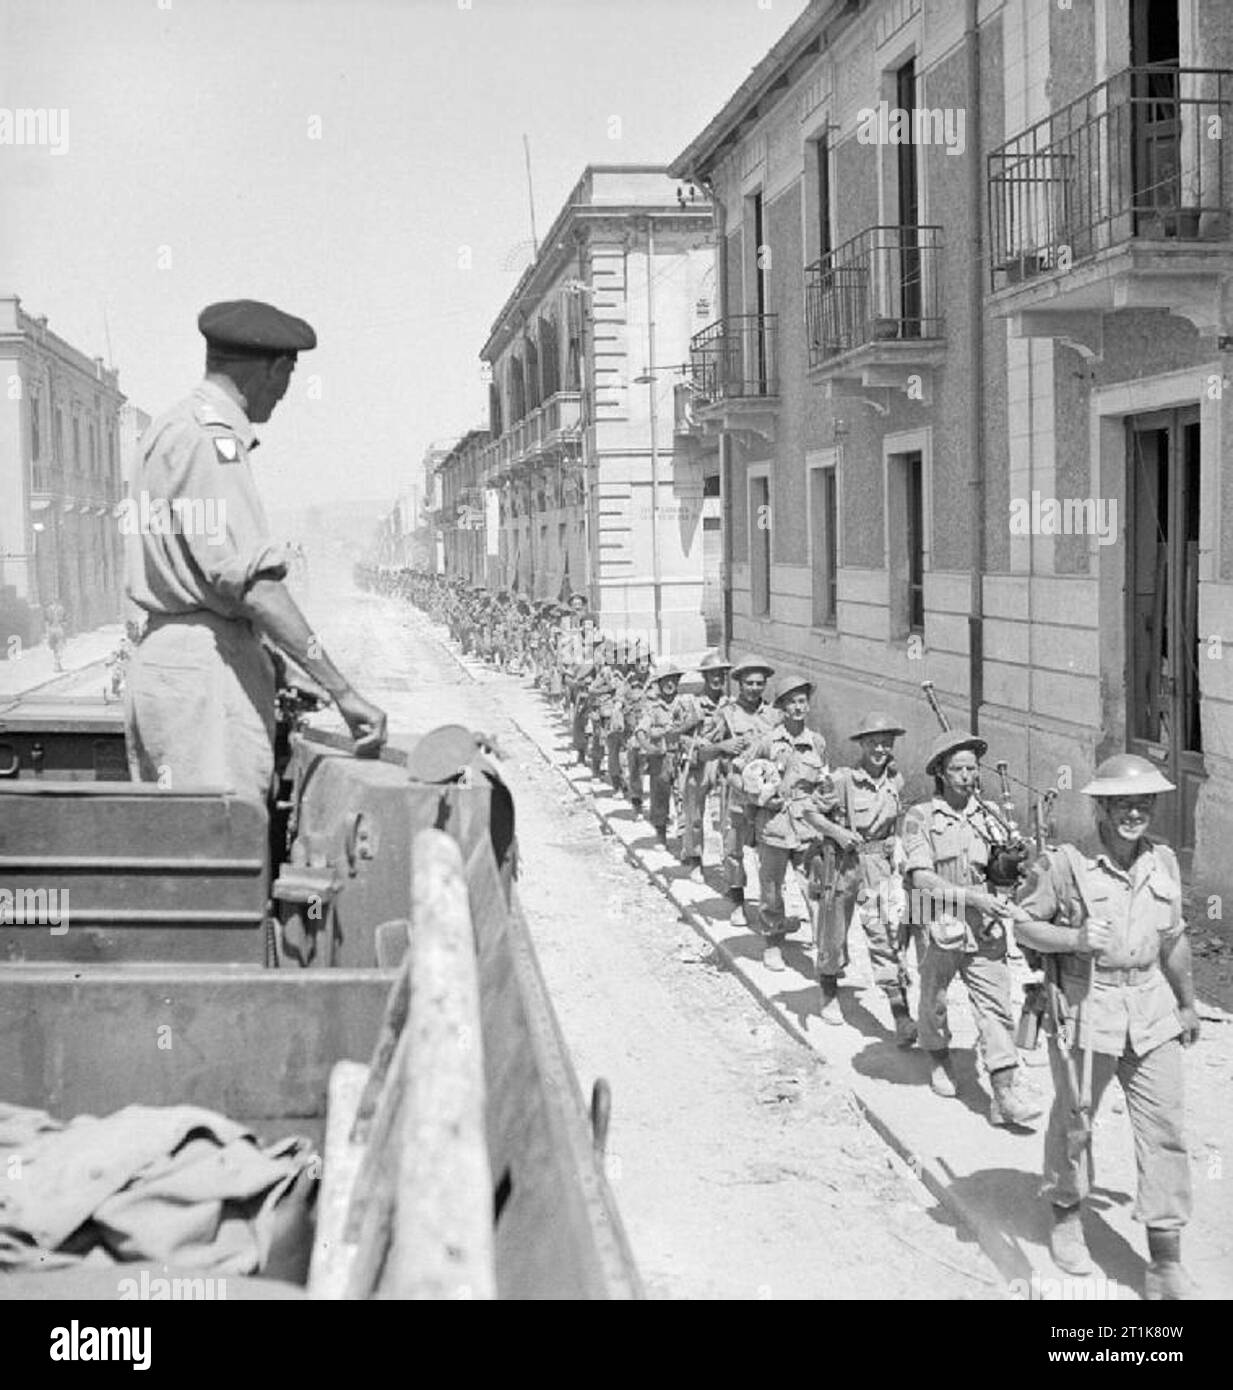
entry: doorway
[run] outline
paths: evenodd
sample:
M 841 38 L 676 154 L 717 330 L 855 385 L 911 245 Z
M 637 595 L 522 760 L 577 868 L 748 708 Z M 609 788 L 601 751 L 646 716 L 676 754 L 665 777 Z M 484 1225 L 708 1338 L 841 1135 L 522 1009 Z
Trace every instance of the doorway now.
M 1200 475 L 1200 425 L 1197 405 L 1131 417 L 1127 421 L 1126 631 L 1127 749 L 1151 760 L 1179 790 L 1159 797 L 1154 823 L 1160 838 L 1176 849 L 1186 869 L 1194 844 L 1195 802 L 1205 776 L 1199 683 L 1198 578 Z

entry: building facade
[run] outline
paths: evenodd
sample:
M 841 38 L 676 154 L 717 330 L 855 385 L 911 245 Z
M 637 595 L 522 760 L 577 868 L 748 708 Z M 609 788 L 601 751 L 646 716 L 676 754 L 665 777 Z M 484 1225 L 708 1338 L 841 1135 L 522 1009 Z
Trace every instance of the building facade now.
M 24 644 L 41 639 L 44 606 L 58 600 L 65 608 L 69 632 L 86 630 L 121 618 L 123 597 L 122 539 L 115 513 L 123 490 L 120 426 L 124 401 L 116 374 L 48 330 L 46 319 L 29 316 L 15 295 L 0 298 L 0 430 L 0 638 L 18 637 Z
M 884 706 L 908 727 L 903 767 L 918 770 L 934 728 L 919 686 L 932 679 L 954 723 L 976 725 L 1020 782 L 1057 791 L 1056 828 L 1069 835 L 1088 823 L 1081 787 L 1102 757 L 1127 748 L 1154 759 L 1180 789 L 1160 804 L 1161 829 L 1202 885 L 1233 890 L 1233 680 L 1224 647 L 1233 630 L 1233 488 L 1229 487 L 1233 157 L 1233 12 L 1223 0 L 1104 0 L 1064 7 L 1051 0 L 818 1 L 805 12 L 670 169 L 713 190 L 720 250 L 720 314 L 692 343 L 694 427 L 719 434 L 729 584 L 727 639 L 817 678 L 816 720 L 839 751 L 860 711 Z
M 499 534 L 496 525 L 489 534 L 488 490 L 484 485 L 484 452 L 490 438 L 487 429 L 476 429 L 467 432 L 439 464 L 436 470 L 441 482 L 441 524 L 445 572 L 480 587 L 500 586 L 500 567 L 498 561 Z
M 604 629 L 644 635 L 653 649 L 680 654 L 706 645 L 704 597 L 718 594 L 718 547 L 704 542 L 707 505 L 718 528 L 717 462 L 713 500 L 708 505 L 703 446 L 678 428 L 676 402 L 692 334 L 709 318 L 714 292 L 714 255 L 709 202 L 684 190 L 659 166 L 588 166 L 496 320 L 480 356 L 490 371 L 489 439 L 480 458 L 486 517 L 500 530 L 488 582 L 539 599 L 583 592 Z M 706 556 L 715 570 L 707 583 Z

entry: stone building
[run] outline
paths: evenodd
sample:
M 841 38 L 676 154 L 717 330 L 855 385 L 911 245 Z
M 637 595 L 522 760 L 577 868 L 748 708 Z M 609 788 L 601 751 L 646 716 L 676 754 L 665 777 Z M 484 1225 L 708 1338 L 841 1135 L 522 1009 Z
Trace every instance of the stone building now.
M 818 1 L 808 8 L 670 169 L 712 190 L 720 248 L 720 314 L 693 342 L 695 416 L 720 433 L 732 643 L 805 668 L 818 680 L 817 722 L 845 755 L 852 719 L 875 703 L 906 723 L 905 769 L 918 768 L 933 729 L 919 682 L 933 679 L 955 723 L 977 726 L 1022 782 L 1059 791 L 1055 821 L 1064 834 L 1087 823 L 1079 788 L 1102 757 L 1127 748 L 1154 758 L 1181 789 L 1161 806 L 1161 827 L 1200 882 L 1233 888 L 1226 847 L 1233 832 L 1233 679 L 1223 646 L 1233 631 L 1233 490 L 1228 486 L 1233 188 L 1233 10 L 1222 0 L 1103 0 L 1063 7 L 1052 0 Z
M 499 587 L 499 566 L 494 559 L 491 564 L 484 473 L 484 450 L 490 438 L 487 429 L 474 429 L 466 433 L 437 466 L 436 470 L 441 482 L 442 509 L 441 514 L 445 572 L 485 588 L 491 580 Z M 495 555 L 496 544 L 490 548 Z M 497 542 L 495 533 L 490 540 Z
M 717 461 L 712 489 L 706 484 L 706 448 L 682 431 L 677 404 L 692 334 L 709 318 L 714 292 L 714 255 L 709 202 L 668 177 L 663 167 L 592 165 L 586 169 L 500 313 L 480 354 L 491 370 L 489 432 L 481 473 L 500 532 L 490 583 L 541 599 L 581 590 L 606 629 L 644 635 L 652 647 L 679 653 L 703 648 L 707 638 L 703 595 L 718 593 L 718 551 L 704 543 L 707 515 L 718 528 Z
M 0 638 L 17 637 L 24 643 L 40 640 L 44 606 L 58 599 L 65 608 L 70 633 L 120 619 L 123 599 L 122 538 L 114 512 L 123 492 L 123 465 L 118 426 L 124 401 L 117 374 L 49 330 L 46 318 L 32 318 L 12 294 L 0 300 L 0 485 Z

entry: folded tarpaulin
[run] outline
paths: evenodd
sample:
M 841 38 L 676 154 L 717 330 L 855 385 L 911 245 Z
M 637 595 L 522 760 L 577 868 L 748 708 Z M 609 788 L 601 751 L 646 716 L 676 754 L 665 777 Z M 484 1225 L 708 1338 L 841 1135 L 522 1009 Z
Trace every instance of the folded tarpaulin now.
M 104 1118 L 80 1115 L 64 1125 L 44 1112 L 0 1103 L 0 1269 L 62 1268 L 84 1258 L 122 1262 L 156 1259 L 178 1267 L 244 1275 L 268 1269 L 272 1262 L 285 1263 L 288 1243 L 307 1246 L 308 1211 L 315 1196 L 318 1161 L 306 1140 L 291 1137 L 263 1149 L 244 1127 L 214 1112 L 190 1106 L 156 1108 L 132 1105 Z

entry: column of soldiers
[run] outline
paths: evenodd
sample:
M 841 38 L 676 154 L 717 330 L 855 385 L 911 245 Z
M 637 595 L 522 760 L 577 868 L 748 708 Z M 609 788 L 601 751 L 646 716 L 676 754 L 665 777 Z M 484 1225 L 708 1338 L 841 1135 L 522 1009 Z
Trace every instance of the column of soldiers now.
M 716 800 L 722 843 L 722 880 L 734 924 L 752 928 L 768 969 L 781 971 L 791 930 L 783 898 L 789 869 L 798 873 L 813 930 L 822 1020 L 844 1024 L 840 983 L 848 963 L 848 932 L 854 917 L 865 936 L 875 984 L 887 995 L 899 1047 L 919 1045 L 929 1059 L 929 1085 L 940 1098 L 955 1098 L 961 1086 L 951 1060 L 947 992 L 957 975 L 970 1001 L 990 1090 L 989 1122 L 1021 1134 L 1031 1131 L 1041 1112 L 1022 1092 L 1009 960 L 1017 942 L 1037 971 L 1018 1026 L 1039 1012 L 1049 1041 L 1055 1094 L 1045 1136 L 1044 1195 L 1052 1206 L 1050 1249 L 1059 1268 L 1079 1276 L 1092 1271 L 1081 1215 L 1092 1186 L 1091 1116 L 1115 1073 L 1126 1094 L 1139 1174 L 1135 1216 L 1148 1228 L 1147 1298 L 1178 1299 L 1198 1296 L 1180 1261 L 1180 1237 L 1191 1210 L 1191 1184 L 1183 1124 L 1181 1050 L 1199 1037 L 1178 863 L 1172 851 L 1147 836 L 1156 796 L 1175 789 L 1149 761 L 1128 754 L 1108 758 L 1083 790 L 1095 806 L 1096 830 L 1078 845 L 1030 848 L 979 785 L 986 740 L 965 731 L 945 731 L 936 737 L 922 769 L 933 785 L 932 797 L 908 807 L 894 749 L 905 729 L 876 710 L 855 723 L 851 763 L 832 767 L 825 739 L 808 725 L 813 682 L 752 657 L 730 664 L 711 653 L 697 665 L 701 694 L 680 692 L 685 669 L 668 663 L 653 668 L 646 648 L 605 640 L 578 594 L 569 604 L 530 605 L 421 575 L 401 586 L 387 577 L 385 591 L 403 592 L 450 626 L 461 645 L 499 664 L 521 663 L 568 720 L 576 756 L 648 818 L 661 843 L 679 822 L 679 854 L 692 879 L 701 883 L 707 802 Z M 912 1020 L 907 996 L 909 947 L 918 956 L 920 1017 Z M 747 899 L 749 852 L 758 865 L 758 893 Z

